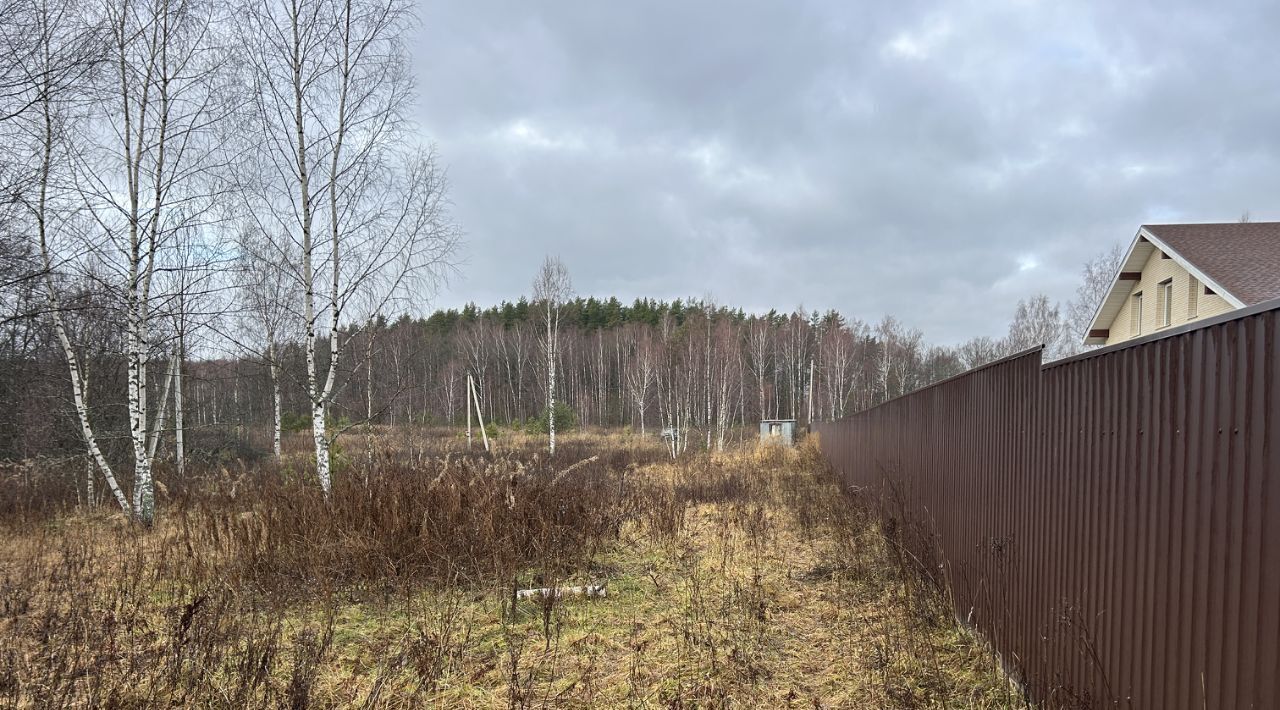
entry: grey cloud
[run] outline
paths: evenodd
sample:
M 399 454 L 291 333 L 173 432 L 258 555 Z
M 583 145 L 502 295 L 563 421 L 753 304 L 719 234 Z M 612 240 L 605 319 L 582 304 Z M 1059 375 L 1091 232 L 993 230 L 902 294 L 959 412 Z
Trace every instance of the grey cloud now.
M 488 302 L 521 296 L 544 252 L 563 256 L 581 294 L 668 297 L 708 295 L 753 309 L 832 308 L 870 320 L 890 312 L 944 343 L 1002 331 L 1018 298 L 1042 291 L 1061 301 L 1071 297 L 1080 265 L 1090 254 L 1130 237 L 1142 221 L 1234 219 L 1246 207 L 1256 219 L 1279 216 L 1270 208 L 1280 184 L 1280 94 L 1269 87 L 1280 68 L 1280 51 L 1269 38 L 1280 11 L 1267 4 L 978 2 L 894 3 L 789 2 L 519 3 L 482 1 L 424 4 L 422 36 L 415 49 L 422 96 L 419 120 L 449 165 L 457 217 L 469 234 L 469 263 L 440 303 Z

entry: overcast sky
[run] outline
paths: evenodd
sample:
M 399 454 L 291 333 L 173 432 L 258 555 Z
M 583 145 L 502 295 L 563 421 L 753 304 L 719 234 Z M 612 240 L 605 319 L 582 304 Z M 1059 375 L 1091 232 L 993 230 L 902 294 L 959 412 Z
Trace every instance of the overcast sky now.
M 753 2 L 510 0 L 423 0 L 421 34 L 413 49 L 421 94 L 419 121 L 449 167 L 456 218 L 468 236 L 463 269 L 437 300 L 443 306 L 492 303 L 526 294 L 537 264 L 548 253 L 562 256 L 581 295 L 664 298 L 707 296 L 752 310 L 833 309 L 868 321 L 890 312 L 939 343 L 1002 333 L 1018 299 L 1041 291 L 1064 302 L 1073 295 L 1082 261 L 1115 242 L 1127 242 L 1143 222 L 1236 220 L 1246 208 L 1255 219 L 1276 218 L 1280 181 L 1280 3 L 1194 2 Z

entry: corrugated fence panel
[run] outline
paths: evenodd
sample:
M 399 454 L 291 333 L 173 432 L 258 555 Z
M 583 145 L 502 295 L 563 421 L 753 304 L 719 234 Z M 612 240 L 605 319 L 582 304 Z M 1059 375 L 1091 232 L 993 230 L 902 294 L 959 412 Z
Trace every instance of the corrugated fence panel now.
M 878 506 L 886 535 L 911 553 L 924 572 L 949 585 L 958 618 L 980 630 L 1033 700 L 1046 707 L 1117 707 L 1177 709 L 1280 708 L 1280 303 L 1272 303 L 1042 367 L 1038 349 L 1002 360 L 834 423 L 815 424 L 823 450 L 837 472 Z

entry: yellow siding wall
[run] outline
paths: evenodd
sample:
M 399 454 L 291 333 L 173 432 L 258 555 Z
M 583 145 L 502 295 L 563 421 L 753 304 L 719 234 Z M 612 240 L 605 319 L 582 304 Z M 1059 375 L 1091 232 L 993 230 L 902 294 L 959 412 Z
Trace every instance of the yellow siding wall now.
M 1174 327 L 1192 321 L 1217 315 L 1234 309 L 1231 303 L 1217 294 L 1204 294 L 1202 285 L 1185 269 L 1172 259 L 1164 259 L 1157 248 L 1143 267 L 1141 280 L 1133 283 L 1124 304 L 1109 328 L 1108 345 L 1155 332 L 1166 327 Z M 1172 320 L 1168 326 L 1163 327 L 1158 294 L 1160 283 L 1172 277 L 1173 292 L 1172 303 Z M 1132 332 L 1132 310 L 1134 303 L 1134 294 L 1142 292 L 1142 320 L 1140 332 Z M 1189 315 L 1189 288 L 1193 282 L 1198 290 L 1198 307 L 1195 316 Z

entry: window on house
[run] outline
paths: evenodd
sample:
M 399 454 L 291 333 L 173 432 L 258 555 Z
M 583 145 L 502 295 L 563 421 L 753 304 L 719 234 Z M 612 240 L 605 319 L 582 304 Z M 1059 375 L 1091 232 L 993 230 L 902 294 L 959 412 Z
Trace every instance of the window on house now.
M 1194 275 L 1189 275 L 1187 313 L 1188 319 L 1194 319 L 1198 314 L 1198 300 L 1201 287 L 1200 283 Z
M 1157 307 L 1159 315 L 1161 327 L 1169 326 L 1172 322 L 1172 308 L 1173 292 L 1172 277 L 1160 283 L 1157 295 Z
M 1142 293 L 1138 292 L 1132 296 L 1130 326 L 1131 335 L 1141 335 L 1142 313 Z

